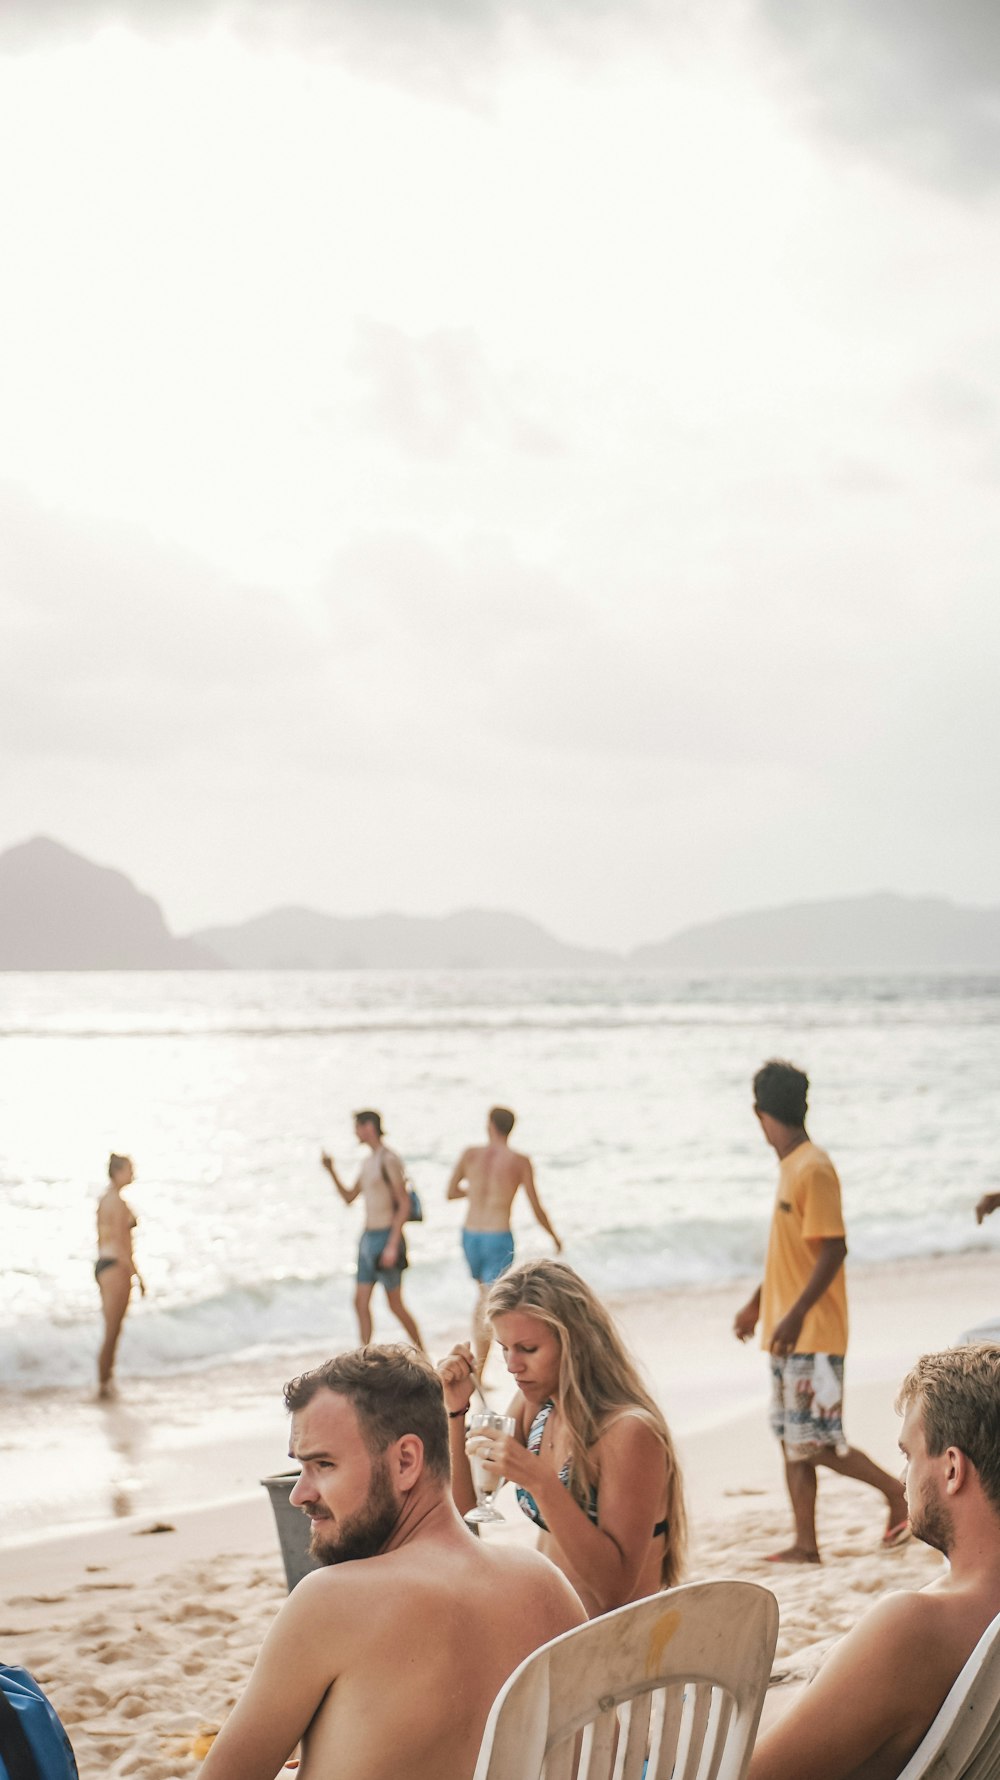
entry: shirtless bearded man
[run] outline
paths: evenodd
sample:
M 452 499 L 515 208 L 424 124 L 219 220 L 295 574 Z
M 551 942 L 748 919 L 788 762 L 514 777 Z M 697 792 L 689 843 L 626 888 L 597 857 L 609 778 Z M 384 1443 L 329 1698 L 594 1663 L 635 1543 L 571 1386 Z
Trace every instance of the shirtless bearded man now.
M 475 1540 L 463 1524 L 451 1499 L 448 1426 L 441 1383 L 428 1362 L 408 1348 L 371 1346 L 339 1357 L 289 1383 L 284 1396 L 292 1415 L 291 1455 L 302 1467 L 290 1499 L 313 1519 L 311 1550 L 325 1567 L 304 1576 L 284 1603 L 264 1642 L 246 1690 L 219 1734 L 201 1770 L 202 1780 L 272 1780 L 302 1738 L 302 1773 L 312 1780 L 373 1780 L 374 1775 L 405 1775 L 407 1780 L 471 1780 L 490 1706 L 509 1675 L 535 1648 L 583 1622 L 583 1608 L 567 1580 L 541 1555 L 509 1544 Z
M 491 1342 L 484 1318 L 484 1305 L 491 1285 L 514 1261 L 514 1243 L 510 1225 L 512 1206 L 518 1190 L 523 1187 L 537 1221 L 551 1237 L 558 1255 L 563 1247 L 537 1195 L 531 1159 L 508 1146 L 516 1116 L 507 1108 L 496 1106 L 488 1113 L 487 1144 L 466 1148 L 453 1170 L 447 1190 L 448 1199 L 467 1199 L 468 1207 L 462 1241 L 465 1256 L 479 1289 L 473 1320 L 473 1343 L 479 1371 L 485 1364 Z

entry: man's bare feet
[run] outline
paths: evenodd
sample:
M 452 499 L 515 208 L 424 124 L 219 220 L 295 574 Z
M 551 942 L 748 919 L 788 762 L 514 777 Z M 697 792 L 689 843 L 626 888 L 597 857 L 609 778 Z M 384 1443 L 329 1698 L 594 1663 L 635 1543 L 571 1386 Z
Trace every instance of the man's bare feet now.
M 794 1546 L 786 1550 L 766 1555 L 765 1561 L 770 1563 L 793 1564 L 819 1564 L 821 1560 L 818 1551 L 808 1550 L 798 1546 Z

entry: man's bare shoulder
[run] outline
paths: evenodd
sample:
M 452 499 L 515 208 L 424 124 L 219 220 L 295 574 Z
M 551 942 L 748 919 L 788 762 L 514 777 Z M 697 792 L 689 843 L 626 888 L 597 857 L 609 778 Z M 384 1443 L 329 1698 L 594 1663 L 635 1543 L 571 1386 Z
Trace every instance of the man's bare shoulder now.
M 355 1667 L 359 1637 L 380 1641 L 390 1626 L 397 1633 L 439 1622 L 444 1611 L 452 1622 L 485 1611 L 514 1622 L 526 1618 L 538 1624 L 541 1642 L 582 1621 L 585 1613 L 574 1590 L 554 1564 L 531 1548 L 476 1540 L 461 1528 L 456 1537 L 424 1537 L 374 1557 L 344 1563 L 307 1575 L 294 1592 L 309 1590 L 301 1605 L 315 1613 L 324 1640 L 333 1626 L 351 1626 L 349 1663 Z
M 961 1615 L 956 1613 L 953 1598 L 933 1584 L 922 1590 L 901 1590 L 887 1594 L 869 1609 L 858 1623 L 831 1652 L 830 1664 L 835 1658 L 867 1670 L 874 1660 L 881 1665 L 907 1661 L 911 1678 L 919 1668 L 936 1667 L 943 1655 L 946 1661 L 961 1625 Z
M 804 1689 L 782 1718 L 757 1741 L 748 1780 L 799 1780 L 806 1771 L 817 1780 L 845 1780 L 851 1776 L 897 1775 L 934 1717 L 965 1657 L 950 1625 L 944 1594 L 932 1590 L 894 1593 L 880 1600 L 832 1649 L 809 1686 Z
M 479 1548 L 491 1563 L 496 1562 L 502 1569 L 511 1573 L 516 1572 L 526 1580 L 540 1587 L 551 1587 L 558 1594 L 565 1594 L 568 1598 L 577 1599 L 576 1594 L 563 1574 L 551 1560 L 532 1546 L 525 1544 L 510 1544 L 494 1541 L 488 1544 L 484 1540 Z
M 548 1634 L 554 1636 L 586 1621 L 586 1614 L 578 1595 L 563 1573 L 545 1556 L 531 1547 L 494 1543 L 492 1547 L 483 1542 L 483 1550 L 496 1574 L 490 1584 L 491 1592 L 501 1587 L 508 1599 L 522 1610 L 530 1605 L 536 1612 L 547 1614 L 552 1622 Z

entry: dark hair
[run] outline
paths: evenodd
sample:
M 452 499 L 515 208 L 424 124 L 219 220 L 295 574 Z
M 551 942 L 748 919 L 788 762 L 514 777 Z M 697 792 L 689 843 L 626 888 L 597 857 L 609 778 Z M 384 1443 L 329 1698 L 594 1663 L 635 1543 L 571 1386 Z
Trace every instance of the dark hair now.
M 305 1407 L 322 1388 L 346 1397 L 356 1412 L 365 1443 L 373 1455 L 381 1454 L 405 1434 L 417 1435 L 423 1444 L 425 1468 L 433 1477 L 446 1482 L 450 1475 L 448 1425 L 441 1380 L 428 1359 L 417 1351 L 401 1344 L 369 1345 L 337 1355 L 323 1365 L 297 1376 L 284 1387 L 285 1407 L 292 1413 Z
M 958 1448 L 975 1467 L 984 1492 L 995 1511 L 1000 1514 L 1000 1344 L 979 1341 L 921 1357 L 903 1381 L 896 1400 L 896 1411 L 902 1413 L 912 1401 L 918 1402 L 928 1455 L 935 1458 L 951 1446 Z
M 382 1121 L 379 1113 L 370 1109 L 364 1109 L 354 1114 L 355 1124 L 365 1123 L 373 1125 L 378 1136 L 382 1136 Z
M 490 1123 L 501 1136 L 508 1138 L 515 1124 L 515 1114 L 504 1106 L 494 1106 L 490 1111 L 488 1117 Z
M 109 1179 L 113 1180 L 117 1174 L 121 1172 L 129 1163 L 129 1157 L 113 1153 L 109 1156 L 108 1169 Z
M 753 1078 L 753 1086 L 756 1111 L 766 1114 L 791 1127 L 801 1127 L 805 1122 L 809 1081 L 806 1073 L 789 1062 L 772 1058 L 766 1062 Z

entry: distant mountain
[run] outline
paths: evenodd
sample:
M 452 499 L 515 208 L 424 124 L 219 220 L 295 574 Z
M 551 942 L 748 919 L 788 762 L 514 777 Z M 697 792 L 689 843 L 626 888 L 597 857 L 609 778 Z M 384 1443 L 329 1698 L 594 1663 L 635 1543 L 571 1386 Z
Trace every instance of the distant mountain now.
M 0 853 L 0 970 L 36 970 L 244 968 L 265 969 L 615 969 L 694 971 L 792 970 L 844 972 L 1000 973 L 1000 908 L 972 909 L 945 900 L 884 893 L 751 911 L 686 928 L 657 944 L 638 947 L 628 956 L 567 945 L 529 918 L 505 912 L 470 909 L 437 918 L 389 913 L 365 917 L 339 917 L 300 907 L 279 908 L 237 925 L 208 928 L 183 939 L 170 934 L 157 903 L 119 871 L 98 866 L 51 839 L 39 837 Z
M 687 928 L 660 943 L 641 947 L 631 952 L 628 963 L 637 968 L 689 970 L 799 969 L 844 972 L 971 973 L 1000 971 L 1000 908 L 980 909 L 960 906 L 942 898 L 924 898 L 880 893 L 828 901 L 799 903 L 726 917 Z
M 468 968 L 599 968 L 622 963 L 616 954 L 567 946 L 526 917 L 501 912 L 468 910 L 441 917 L 415 917 L 392 913 L 368 917 L 335 917 L 297 906 L 277 909 L 236 926 L 204 929 L 191 937 L 232 966 L 240 968 L 326 968 L 330 969 L 407 968 L 463 969 Z
M 0 853 L 0 970 L 177 969 L 217 967 L 219 962 L 194 942 L 170 935 L 156 901 L 138 891 L 123 873 L 94 864 L 52 840 L 41 836 Z

